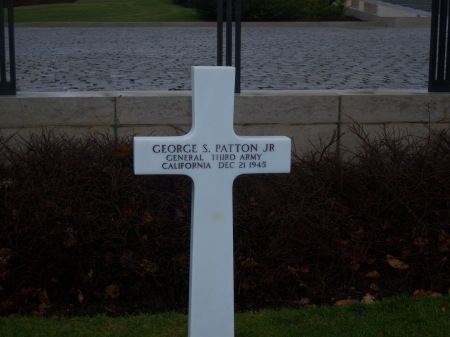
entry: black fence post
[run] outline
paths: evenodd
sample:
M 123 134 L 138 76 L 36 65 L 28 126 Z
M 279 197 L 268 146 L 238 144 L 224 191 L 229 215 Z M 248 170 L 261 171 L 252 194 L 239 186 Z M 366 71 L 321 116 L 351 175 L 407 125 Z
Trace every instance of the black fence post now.
M 236 70 L 235 89 L 235 93 L 241 93 L 241 0 L 236 0 L 235 19 L 235 66 Z
M 241 89 L 240 79 L 241 75 L 241 0 L 235 0 L 235 11 L 234 15 L 235 27 L 235 66 L 236 70 L 235 93 L 240 93 Z M 232 0 L 226 0 L 225 8 L 226 18 L 226 34 L 225 48 L 226 46 L 225 55 L 225 66 L 232 66 L 232 48 L 233 44 L 232 37 L 233 9 Z M 224 7 L 223 0 L 217 0 L 217 66 L 223 66 L 223 39 Z
M 0 75 L 0 95 L 16 95 L 16 82 L 15 59 L 14 29 L 13 0 L 7 0 L 7 11 L 6 9 L 8 26 L 8 47 L 9 53 L 7 53 L 5 26 L 6 21 L 5 20 L 4 0 L 0 0 Z M 7 69 L 7 59 L 9 62 L 9 80 L 8 82 Z M 9 54 L 9 58 L 7 58 L 7 54 Z
M 450 15 L 450 0 L 433 0 L 432 5 L 431 31 L 430 48 L 429 73 L 428 92 L 450 92 Z
M 223 64 L 223 0 L 217 0 L 217 66 L 222 66 Z
M 232 7 L 232 0 L 226 0 L 226 53 L 226 66 L 231 66 L 232 64 L 232 14 L 233 16 Z

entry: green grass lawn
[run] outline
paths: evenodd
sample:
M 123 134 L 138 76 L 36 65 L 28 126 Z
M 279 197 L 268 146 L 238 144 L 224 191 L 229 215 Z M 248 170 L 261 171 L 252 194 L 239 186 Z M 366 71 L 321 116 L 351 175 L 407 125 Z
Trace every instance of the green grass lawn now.
M 15 21 L 18 22 L 183 22 L 200 21 L 198 14 L 191 9 L 173 5 L 172 0 L 125 0 L 123 1 L 91 2 L 80 2 L 20 7 L 15 8 Z
M 359 304 L 343 307 L 321 307 L 312 309 L 284 310 L 268 310 L 236 314 L 236 337 L 375 337 L 448 337 L 450 333 L 450 295 L 445 297 L 416 299 L 409 297 L 402 297 L 382 301 L 367 305 Z M 5 337 L 107 337 L 129 337 L 133 336 L 170 337 L 187 336 L 187 317 L 181 314 L 171 313 L 169 314 L 145 315 L 117 318 L 102 316 L 78 318 L 32 318 L 20 317 L 0 318 L 0 336 Z

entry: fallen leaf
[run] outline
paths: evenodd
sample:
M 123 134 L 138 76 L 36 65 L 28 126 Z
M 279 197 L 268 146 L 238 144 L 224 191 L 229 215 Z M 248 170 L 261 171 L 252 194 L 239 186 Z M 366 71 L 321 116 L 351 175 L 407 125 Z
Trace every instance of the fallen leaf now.
M 375 297 L 369 293 L 368 293 L 362 298 L 361 303 L 364 304 L 370 304 L 374 302 L 375 302 Z
M 148 223 L 151 223 L 154 219 L 154 218 L 151 212 L 149 211 L 145 211 L 143 215 L 143 220 Z
M 289 265 L 288 264 L 287 268 L 290 273 L 294 275 L 298 275 L 297 274 L 299 270 L 298 268 L 293 267 Z
M 379 288 L 379 286 L 375 283 L 371 283 L 369 287 L 371 290 L 378 290 Z
M 348 299 L 344 300 L 340 300 L 334 303 L 336 304 L 333 305 L 338 306 L 344 306 L 353 304 L 358 303 L 359 303 L 359 301 L 355 299 Z
M 126 146 L 119 146 L 113 151 L 113 155 L 118 158 L 121 158 L 132 154 L 132 150 L 130 147 Z
M 350 269 L 354 271 L 356 271 L 360 269 L 361 265 L 358 263 L 353 263 L 350 265 Z
M 139 261 L 138 264 L 142 270 L 146 273 L 155 273 L 159 271 L 159 268 L 157 264 L 153 262 L 146 259 L 143 259 Z
M 396 269 L 404 270 L 409 268 L 409 265 L 392 256 L 392 255 L 387 254 L 389 255 L 386 255 L 386 262 L 392 267 Z
M 443 294 L 438 292 L 427 292 L 427 295 L 430 297 L 439 297 L 443 296 Z
M 0 181 L 0 188 L 5 188 L 10 187 L 14 184 L 14 180 L 9 178 L 10 179 L 4 179 Z
M 426 296 L 426 291 L 423 289 L 418 289 L 413 292 L 413 297 L 416 298 L 421 298 Z
M 84 296 L 81 290 L 78 290 L 78 299 L 80 303 L 81 304 L 82 304 L 84 300 Z
M 381 275 L 380 274 L 378 271 L 372 271 L 367 273 L 363 276 L 366 278 L 371 279 L 376 279 L 380 278 Z
M 245 290 L 243 291 L 247 291 L 251 286 L 251 283 L 247 280 L 244 280 L 240 282 L 239 287 L 239 288 Z
M 426 238 L 420 237 L 413 240 L 413 244 L 419 247 L 421 247 L 426 246 L 429 242 L 430 240 Z
M 302 298 L 298 301 L 298 305 L 301 306 L 302 306 L 306 305 L 310 303 L 310 299 L 308 298 Z
M 439 297 L 443 296 L 443 294 L 438 292 L 428 291 L 423 290 L 425 289 L 418 289 L 413 292 L 413 297 L 417 298 L 428 297 Z
M 11 258 L 12 254 L 12 250 L 8 248 L 0 248 L 0 264 L 6 265 L 10 258 Z
M 180 209 L 176 209 L 175 211 L 177 219 L 178 218 L 183 218 L 185 217 L 185 213 L 181 210 Z
M 258 264 L 253 258 L 249 257 L 241 261 L 241 265 L 244 267 L 254 267 L 258 265 Z
M 108 286 L 107 286 L 105 290 L 107 295 L 111 298 L 114 299 L 118 299 L 120 296 L 120 290 L 119 286 L 115 285 L 116 284 L 112 284 Z

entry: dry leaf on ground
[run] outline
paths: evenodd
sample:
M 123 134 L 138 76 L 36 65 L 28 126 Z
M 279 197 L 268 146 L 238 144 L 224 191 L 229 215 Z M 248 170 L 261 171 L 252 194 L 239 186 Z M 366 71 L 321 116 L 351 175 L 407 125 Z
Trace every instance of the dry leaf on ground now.
M 352 304 L 359 303 L 359 301 L 355 299 L 346 299 L 344 300 L 340 300 L 334 303 L 336 304 L 333 305 L 338 306 L 343 306 Z
M 120 291 L 119 286 L 115 285 L 116 284 L 112 284 L 108 286 L 107 286 L 105 290 L 107 295 L 111 298 L 114 299 L 118 299 L 120 296 Z
M 146 259 L 142 259 L 137 262 L 137 263 L 144 273 L 157 273 L 159 270 L 159 268 L 157 264 L 153 262 Z
M 438 292 L 428 292 L 428 296 L 431 297 L 439 297 L 443 296 L 443 294 Z
M 380 274 L 378 271 L 373 271 L 366 273 L 364 276 L 365 278 L 374 279 L 380 278 L 381 275 Z
M 379 286 L 375 283 L 371 283 L 369 287 L 371 290 L 378 290 L 379 288 Z
M 413 244 L 419 247 L 421 247 L 426 246 L 429 242 L 430 240 L 426 238 L 420 237 L 413 240 Z
M 374 302 L 375 302 L 375 297 L 369 293 L 368 293 L 362 298 L 361 303 L 364 304 L 370 304 Z
M 42 317 L 43 315 L 42 313 L 36 310 L 32 310 L 32 313 L 31 313 L 33 317 Z
M 258 263 L 254 259 L 250 257 L 246 258 L 242 257 L 241 264 L 244 267 L 254 267 L 258 265 Z
M 358 263 L 355 262 L 350 264 L 350 269 L 354 271 L 356 271 L 360 269 L 361 265 Z
M 132 155 L 133 151 L 129 146 L 122 145 L 113 150 L 113 155 L 117 158 L 121 158 L 127 156 Z
M 392 267 L 396 269 L 402 269 L 400 270 L 408 269 L 409 267 L 409 265 L 401 261 L 393 256 L 388 254 L 387 256 L 386 254 L 386 262 Z
M 413 292 L 413 297 L 417 298 L 428 297 L 439 297 L 443 296 L 443 294 L 438 292 L 428 291 L 423 290 L 425 289 L 418 289 Z
M 81 290 L 78 290 L 78 299 L 81 304 L 84 302 L 84 296 Z
M 413 292 L 413 297 L 417 298 L 421 298 L 426 296 L 426 291 L 423 289 L 418 289 Z

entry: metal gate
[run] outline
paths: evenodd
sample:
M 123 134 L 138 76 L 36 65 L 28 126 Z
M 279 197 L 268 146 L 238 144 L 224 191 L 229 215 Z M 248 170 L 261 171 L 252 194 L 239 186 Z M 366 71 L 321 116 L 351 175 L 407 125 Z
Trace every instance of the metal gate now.
M 431 32 L 430 54 L 429 69 L 429 79 L 428 88 L 429 92 L 450 92 L 450 19 L 449 15 L 450 11 L 450 0 L 433 0 L 432 7 Z
M 16 95 L 15 47 L 14 40 L 14 28 L 13 5 L 13 0 L 5 0 L 7 5 L 6 16 L 5 20 L 4 0 L 0 0 L 0 73 L 0 95 Z M 7 24 L 7 35 L 5 30 L 6 22 Z M 7 70 L 9 67 L 9 77 Z M 6 40 L 7 37 L 8 43 Z
M 236 70 L 235 93 L 240 93 L 241 89 L 240 79 L 241 75 L 241 0 L 235 0 L 234 12 L 235 30 L 235 39 L 234 43 L 235 47 L 235 65 Z M 233 0 L 226 0 L 225 8 L 226 16 L 226 44 L 225 42 L 226 50 L 226 66 L 232 66 L 232 44 L 233 8 Z M 224 12 L 224 4 L 223 0 L 217 0 L 217 66 L 223 66 L 223 34 Z

